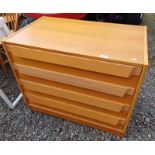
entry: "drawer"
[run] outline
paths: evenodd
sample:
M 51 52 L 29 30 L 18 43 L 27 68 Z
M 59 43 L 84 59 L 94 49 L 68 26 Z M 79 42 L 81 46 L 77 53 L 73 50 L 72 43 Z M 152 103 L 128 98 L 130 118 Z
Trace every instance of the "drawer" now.
M 98 109 L 87 106 L 84 106 L 84 105 L 80 103 L 67 100 L 61 98 L 53 97 L 55 96 L 47 97 L 46 95 L 40 94 L 37 95 L 35 94 L 25 92 L 25 95 L 29 102 L 41 104 L 40 105 L 47 107 L 46 106 L 60 110 L 66 111 L 67 112 L 71 112 L 78 115 L 88 118 L 100 121 L 100 122 L 104 122 L 115 126 L 120 125 L 124 125 L 126 120 L 125 117 L 121 117 L 118 115 L 111 115 L 113 114 L 112 112 L 108 112 L 108 113 L 103 110 Z
M 97 91 L 117 96 L 122 97 L 129 95 L 133 96 L 136 86 L 138 79 L 138 77 L 133 77 L 129 79 L 123 78 L 117 78 L 119 77 L 105 75 L 93 72 L 85 71 L 77 69 L 67 67 L 63 67 L 59 65 L 55 65 L 46 63 L 42 63 L 37 61 L 31 61 L 28 59 L 22 59 L 15 57 L 13 57 L 14 63 L 14 68 L 21 74 L 23 74 L 38 78 L 40 78 L 53 81 L 58 82 L 83 88 Z
M 148 65 L 147 32 L 147 28 L 142 26 L 130 26 L 118 24 L 99 23 L 82 21 L 60 19 L 45 17 L 43 17 L 33 24 L 9 37 L 3 41 L 3 45 L 11 66 L 26 102 L 29 107 L 33 110 L 49 114 L 103 130 L 121 135 L 124 135 L 134 108 L 138 94 L 144 78 Z M 46 21 L 49 25 L 45 25 Z
M 44 62 L 56 64 L 65 66 L 72 67 L 80 69 L 92 71 L 106 74 L 113 75 L 121 77 L 128 78 L 132 76 L 139 76 L 141 72 L 142 68 L 142 66 L 137 66 L 124 64 L 118 63 L 109 62 L 104 60 L 104 61 L 100 59 L 98 60 L 90 58 L 84 57 L 82 57 L 78 55 L 74 56 L 76 55 L 63 54 L 62 52 L 50 51 L 46 51 L 42 50 L 23 47 L 10 45 L 8 43 L 7 48 L 8 52 L 12 54 L 14 56 L 24 58 L 41 61 Z
M 48 95 L 52 95 L 58 97 L 74 101 L 79 102 L 96 107 L 105 109 L 110 110 L 116 112 L 120 112 L 127 113 L 129 110 L 130 104 L 132 100 L 132 97 L 128 96 L 127 96 L 123 98 L 117 97 L 110 95 L 106 95 L 106 94 L 88 90 L 77 87 L 66 85 L 50 81 L 46 81 L 42 79 L 33 78 L 28 76 L 20 75 L 20 79 L 19 80 L 22 87 L 24 89 L 46 94 Z
M 113 84 L 114 83 L 109 83 L 98 81 L 93 80 L 68 74 L 60 73 L 62 72 L 57 72 L 50 70 L 43 69 L 35 67 L 22 65 L 20 64 L 14 64 L 15 69 L 21 74 L 23 74 L 36 77 L 38 78 L 42 78 L 48 80 L 50 80 L 58 82 L 75 86 L 93 90 L 109 94 L 117 96 L 124 97 L 125 95 L 129 95 L 133 96 L 135 90 L 134 88 L 121 85 Z
M 115 134 L 122 136 L 123 130 L 122 126 L 116 126 L 118 127 L 110 125 L 109 124 L 98 121 L 84 117 L 82 117 L 73 113 L 71 113 L 60 110 L 53 108 L 46 107 L 36 103 L 30 102 L 29 104 L 30 108 L 34 111 L 41 112 L 52 115 L 62 118 L 75 122 L 77 122 L 81 124 L 96 128 L 100 129 L 101 130 L 108 131 L 108 132 L 110 131 Z

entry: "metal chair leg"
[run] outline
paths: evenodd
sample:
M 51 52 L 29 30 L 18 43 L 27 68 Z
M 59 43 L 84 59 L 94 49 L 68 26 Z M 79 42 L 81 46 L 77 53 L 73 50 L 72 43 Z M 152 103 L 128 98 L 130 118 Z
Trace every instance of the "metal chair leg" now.
M 0 90 L 0 95 L 1 97 L 11 109 L 14 109 L 17 104 L 18 104 L 22 97 L 22 93 L 18 96 L 14 102 L 12 103 L 1 89 Z

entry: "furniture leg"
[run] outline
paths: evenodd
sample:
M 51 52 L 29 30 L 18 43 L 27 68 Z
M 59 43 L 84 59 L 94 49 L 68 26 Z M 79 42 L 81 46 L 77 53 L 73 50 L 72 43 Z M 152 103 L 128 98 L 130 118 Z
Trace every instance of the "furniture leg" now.
M 3 71 L 6 77 L 8 78 L 8 73 L 5 66 L 4 62 L 0 54 L 0 61 L 2 68 Z

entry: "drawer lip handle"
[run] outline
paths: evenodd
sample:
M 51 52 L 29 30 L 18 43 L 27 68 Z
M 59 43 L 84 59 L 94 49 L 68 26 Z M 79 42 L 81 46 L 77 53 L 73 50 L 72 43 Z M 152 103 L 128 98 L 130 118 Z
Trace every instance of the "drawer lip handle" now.
M 120 77 L 128 78 L 132 76 L 139 76 L 142 70 L 142 66 L 138 65 L 139 66 L 133 65 L 107 61 L 103 60 L 96 60 L 96 59 L 79 56 L 70 55 L 61 53 L 54 52 L 56 51 L 51 52 L 38 49 L 32 49 L 24 47 L 15 46 L 9 45 L 7 45 L 7 46 L 9 53 L 13 55 L 18 57 L 30 59 L 34 60 L 38 60 L 44 62 L 57 64 L 66 66 L 70 67 L 81 68 L 79 69 L 89 70 L 97 72 L 106 74 L 113 75 Z M 120 70 L 120 72 L 119 72 L 115 70 Z M 23 51 L 22 53 L 21 55 L 21 51 Z M 80 66 L 78 65 L 80 62 Z
M 39 109 L 42 109 L 50 114 L 56 115 L 58 117 L 69 119 L 69 120 L 74 121 L 80 123 L 82 122 L 80 121 L 84 122 L 81 124 L 87 125 L 85 124 L 89 125 L 88 124 L 90 125 L 90 123 L 92 128 L 92 123 L 94 128 L 98 128 L 102 130 L 104 129 L 105 131 L 105 127 L 107 130 L 107 128 L 114 131 L 115 132 L 119 133 L 120 136 L 122 136 L 122 132 L 123 132 L 121 128 L 120 127 L 116 128 L 117 127 L 112 127 L 104 123 L 98 122 L 98 121 L 96 122 L 95 120 L 87 119 L 82 117 L 78 117 L 77 115 L 60 111 L 56 109 L 50 109 L 46 107 L 44 107 L 36 103 L 30 102 L 29 106 L 32 108 L 30 109 L 42 111 Z M 69 118 L 66 118 L 67 117 Z
M 67 84 L 71 84 L 75 86 L 80 86 L 84 88 L 91 89 L 102 92 L 111 94 L 117 96 L 124 97 L 128 92 L 132 94 L 131 92 L 134 92 L 135 90 L 134 88 L 130 88 L 125 86 L 122 86 L 114 84 L 101 82 L 84 78 L 80 79 L 79 78 L 78 76 L 63 74 L 62 73 L 49 70 L 45 69 L 41 69 L 36 67 L 32 67 L 14 63 L 14 65 L 15 69 L 20 70 L 18 71 L 24 74 L 28 74 L 28 75 L 37 77 L 47 79 L 48 81 L 48 79 Z M 30 74 L 30 70 L 34 72 L 32 72 Z M 105 87 L 101 87 L 101 85 L 103 86 Z M 72 81 L 70 80 L 71 78 L 72 80 Z M 111 89 L 108 88 L 112 87 L 111 88 Z M 130 89 L 130 91 L 127 90 Z
M 21 79 L 20 78 L 20 83 L 23 87 L 23 88 L 37 92 L 44 93 L 48 95 L 53 95 L 59 97 L 62 97 L 71 100 L 73 100 L 72 96 L 76 97 L 77 98 L 73 98 L 78 102 L 80 102 L 85 104 L 94 106 L 91 101 L 93 100 L 95 103 L 95 100 L 99 102 L 98 104 L 97 102 L 95 106 L 101 108 L 117 112 L 128 112 L 130 105 L 121 103 L 114 100 L 110 100 L 93 96 L 86 94 L 81 94 L 78 92 L 74 92 L 69 90 L 63 89 L 56 87 L 54 87 L 40 83 L 38 83 Z M 82 99 L 83 100 L 84 98 L 84 101 L 79 100 L 79 96 L 83 96 Z M 55 90 L 54 92 L 58 92 L 60 93 L 55 93 L 53 94 L 53 90 Z M 63 94 L 66 94 L 66 96 L 61 94 L 60 92 L 63 92 Z M 69 95 L 67 96 L 67 94 L 71 94 Z M 89 100 L 89 104 L 88 102 Z M 102 106 L 101 104 L 102 102 Z
M 26 97 L 27 98 L 32 102 L 40 102 L 44 100 L 44 106 L 46 103 L 49 107 L 49 103 L 53 108 L 59 107 L 56 105 L 52 103 L 56 103 L 56 102 L 60 104 L 61 105 L 63 106 L 59 106 L 60 111 L 61 109 L 64 110 L 63 108 L 66 107 L 66 110 L 70 111 L 71 109 L 73 110 L 74 108 L 74 112 L 77 113 L 88 116 L 91 118 L 91 116 L 94 120 L 94 116 L 96 118 L 95 119 L 108 123 L 109 123 L 116 126 L 120 124 L 121 122 L 121 124 L 125 123 L 126 118 L 123 118 L 116 116 L 111 115 L 107 113 L 103 113 L 98 111 L 98 112 L 96 111 L 98 115 L 95 116 L 95 115 L 95 111 L 90 109 L 85 109 L 87 108 L 80 107 L 76 105 L 70 105 L 67 103 L 66 103 L 59 101 L 53 100 L 54 102 L 51 101 L 51 99 L 47 98 L 34 95 L 28 94 L 30 93 L 25 93 Z

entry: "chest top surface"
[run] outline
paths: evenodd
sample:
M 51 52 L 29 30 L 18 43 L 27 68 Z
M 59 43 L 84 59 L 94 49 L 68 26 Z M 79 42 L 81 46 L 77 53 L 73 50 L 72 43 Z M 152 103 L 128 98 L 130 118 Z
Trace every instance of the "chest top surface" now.
M 145 60 L 147 56 L 147 31 L 145 26 L 134 26 L 130 25 L 116 24 L 86 21 L 67 19 L 47 17 L 42 17 L 37 20 L 28 26 L 20 30 L 16 33 L 4 41 L 7 43 L 19 45 L 28 46 L 32 48 L 39 48 L 49 50 L 53 50 L 57 52 L 68 54 L 77 55 L 88 57 L 92 57 L 98 59 L 110 61 L 117 61 L 130 63 L 137 64 L 144 64 L 148 61 Z

